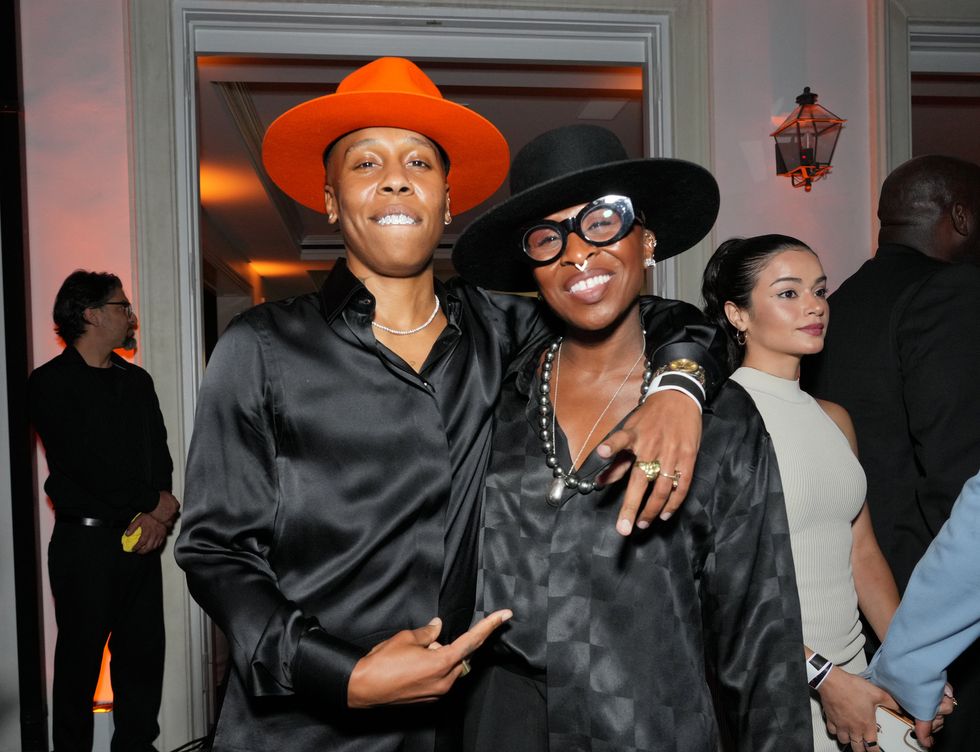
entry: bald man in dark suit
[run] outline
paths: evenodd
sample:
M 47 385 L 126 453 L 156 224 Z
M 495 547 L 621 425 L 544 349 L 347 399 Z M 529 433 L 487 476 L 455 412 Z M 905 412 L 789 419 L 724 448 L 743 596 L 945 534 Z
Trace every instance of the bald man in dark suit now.
M 831 321 L 823 353 L 803 366 L 804 386 L 816 396 L 842 404 L 851 415 L 857 432 L 861 460 L 868 477 L 868 502 L 876 535 L 902 591 L 914 567 L 948 517 L 958 492 L 980 465 L 980 173 L 980 166 L 950 157 L 924 156 L 905 162 L 888 177 L 882 187 L 878 213 L 881 224 L 878 252 L 830 296 Z M 967 750 L 980 734 L 980 649 L 975 647 L 951 668 L 950 678 L 961 704 L 973 710 L 949 721 L 937 740 L 938 750 Z

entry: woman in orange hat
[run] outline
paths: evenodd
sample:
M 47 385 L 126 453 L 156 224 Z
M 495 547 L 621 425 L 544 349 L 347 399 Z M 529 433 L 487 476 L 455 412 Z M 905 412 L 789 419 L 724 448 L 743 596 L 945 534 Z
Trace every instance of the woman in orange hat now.
M 288 195 L 340 224 L 347 253 L 334 267 L 318 293 L 258 306 L 236 319 L 217 343 L 202 384 L 187 471 L 184 514 L 175 552 L 192 594 L 230 638 L 232 665 L 214 742 L 214 750 L 351 750 L 456 749 L 457 713 L 452 698 L 406 710 L 394 706 L 438 699 L 468 670 L 465 659 L 510 613 L 504 608 L 468 630 L 472 616 L 480 498 L 490 446 L 492 412 L 507 364 L 527 341 L 547 331 L 534 300 L 485 293 L 458 282 L 441 285 L 431 272 L 434 250 L 452 214 L 477 205 L 497 188 L 507 170 L 507 143 L 491 124 L 465 107 L 446 101 L 428 78 L 408 60 L 384 57 L 354 71 L 333 94 L 297 106 L 269 126 L 262 156 L 269 174 Z M 622 448 L 687 469 L 701 430 L 696 406 L 690 397 L 669 391 L 656 395 L 626 428 L 607 442 L 610 453 Z M 712 371 L 706 350 L 715 340 L 699 319 L 683 319 L 671 328 L 679 351 Z M 684 489 L 657 482 L 640 521 L 681 500 Z M 624 525 L 632 526 L 648 483 L 635 469 L 632 501 L 623 511 Z M 687 386 L 703 399 L 701 386 Z

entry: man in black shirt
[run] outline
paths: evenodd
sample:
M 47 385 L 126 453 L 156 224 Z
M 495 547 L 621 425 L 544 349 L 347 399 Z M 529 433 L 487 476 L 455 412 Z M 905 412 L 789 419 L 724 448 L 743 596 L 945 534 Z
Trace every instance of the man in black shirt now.
M 442 696 L 467 669 L 464 660 L 507 615 L 498 611 L 467 631 L 473 613 L 479 509 L 490 445 L 491 417 L 505 369 L 528 340 L 546 334 L 534 300 L 490 294 L 456 281 L 443 286 L 432 274 L 432 257 L 452 213 L 465 211 L 491 195 L 506 175 L 508 152 L 503 136 L 478 114 L 445 100 L 425 74 L 407 60 L 387 58 L 370 63 L 344 79 L 336 94 L 301 104 L 272 123 L 262 148 L 266 170 L 289 195 L 341 225 L 347 255 L 337 262 L 319 293 L 256 307 L 233 322 L 215 348 L 202 385 L 187 470 L 186 508 L 175 552 L 192 594 L 229 637 L 233 662 L 214 742 L 214 750 L 452 750 L 458 710 L 444 702 L 405 706 Z M 686 489 L 700 434 L 700 416 L 690 395 L 670 392 L 651 397 L 637 422 L 608 442 L 610 454 L 627 445 L 641 458 L 679 469 Z M 714 333 L 689 306 L 672 321 L 674 334 L 651 357 L 654 368 L 685 358 L 703 363 Z M 639 524 L 647 524 L 672 489 L 670 479 L 659 482 Z M 637 501 L 647 489 L 646 476 L 637 469 L 632 489 Z M 632 526 L 636 509 L 624 512 Z
M 36 369 L 29 378 L 30 407 L 34 426 L 44 444 L 49 472 L 44 488 L 54 507 L 56 522 L 48 550 L 49 572 L 58 632 L 54 664 L 53 699 L 53 741 L 56 752 L 91 751 L 93 738 L 92 700 L 99 675 L 103 649 L 109 637 L 113 694 L 113 752 L 149 752 L 159 731 L 157 716 L 161 699 L 164 657 L 164 633 L 160 552 L 180 506 L 171 492 L 172 464 L 166 442 L 166 432 L 150 375 L 112 352 L 117 348 L 133 349 L 136 318 L 116 275 L 79 270 L 67 277 L 56 297 L 53 321 L 66 346 L 62 354 Z

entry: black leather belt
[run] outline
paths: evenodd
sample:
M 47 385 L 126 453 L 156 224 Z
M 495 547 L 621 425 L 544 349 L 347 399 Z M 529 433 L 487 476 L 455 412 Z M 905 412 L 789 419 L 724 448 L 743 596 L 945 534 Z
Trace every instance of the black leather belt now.
M 80 525 L 88 527 L 108 528 L 113 529 L 124 530 L 128 527 L 128 523 L 124 522 L 66 514 L 57 513 L 56 518 L 57 522 Z

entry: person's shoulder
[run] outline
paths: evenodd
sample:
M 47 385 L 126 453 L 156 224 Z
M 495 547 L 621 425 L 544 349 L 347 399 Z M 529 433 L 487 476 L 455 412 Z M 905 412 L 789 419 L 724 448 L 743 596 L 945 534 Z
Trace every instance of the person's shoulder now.
M 707 321 L 703 312 L 695 306 L 682 300 L 670 299 L 652 295 L 642 295 L 639 300 L 642 311 L 655 315 L 660 314 L 679 319 L 685 319 L 698 323 Z
M 901 308 L 903 320 L 924 320 L 945 328 L 949 324 L 954 330 L 965 324 L 971 328 L 980 326 L 980 267 L 969 263 L 944 264 L 923 276 L 919 285 L 911 289 Z
M 486 307 L 501 308 L 525 307 L 529 310 L 535 310 L 538 304 L 536 296 L 528 294 L 508 292 L 491 291 L 472 284 L 459 277 L 453 277 L 444 283 L 446 292 L 462 301 L 467 307 L 474 307 L 478 309 Z
M 284 327 L 311 317 L 323 318 L 322 310 L 318 293 L 309 293 L 301 295 L 260 303 L 236 315 L 231 321 L 225 331 L 226 333 L 243 328 L 259 331 L 264 331 Z
M 828 417 L 832 420 L 847 439 L 853 451 L 857 452 L 857 441 L 856 432 L 851 418 L 847 410 L 841 405 L 831 401 L 822 399 L 815 399 L 816 403 Z
M 726 379 L 719 387 L 715 396 L 705 410 L 703 418 L 704 433 L 723 433 L 733 445 L 749 443 L 756 437 L 768 435 L 763 420 L 752 397 L 743 386 L 731 379 Z
M 34 384 L 39 384 L 46 383 L 59 378 L 75 365 L 66 348 L 62 352 L 34 369 L 29 376 L 29 383 Z
M 980 292 L 980 265 L 965 262 L 957 264 L 944 264 L 933 272 L 929 280 L 929 286 L 941 287 L 950 289 L 967 291 L 973 294 Z
M 138 364 L 124 358 L 114 351 L 110 356 L 112 366 L 121 369 L 125 374 L 127 379 L 131 380 L 131 383 L 138 383 L 147 385 L 152 389 L 153 380 L 149 372 Z
M 874 256 L 866 261 L 852 274 L 844 280 L 830 296 L 831 303 L 840 303 L 850 298 L 865 299 L 872 291 L 894 296 L 910 286 L 917 284 L 943 268 L 946 264 L 911 248 L 900 246 L 882 246 Z

